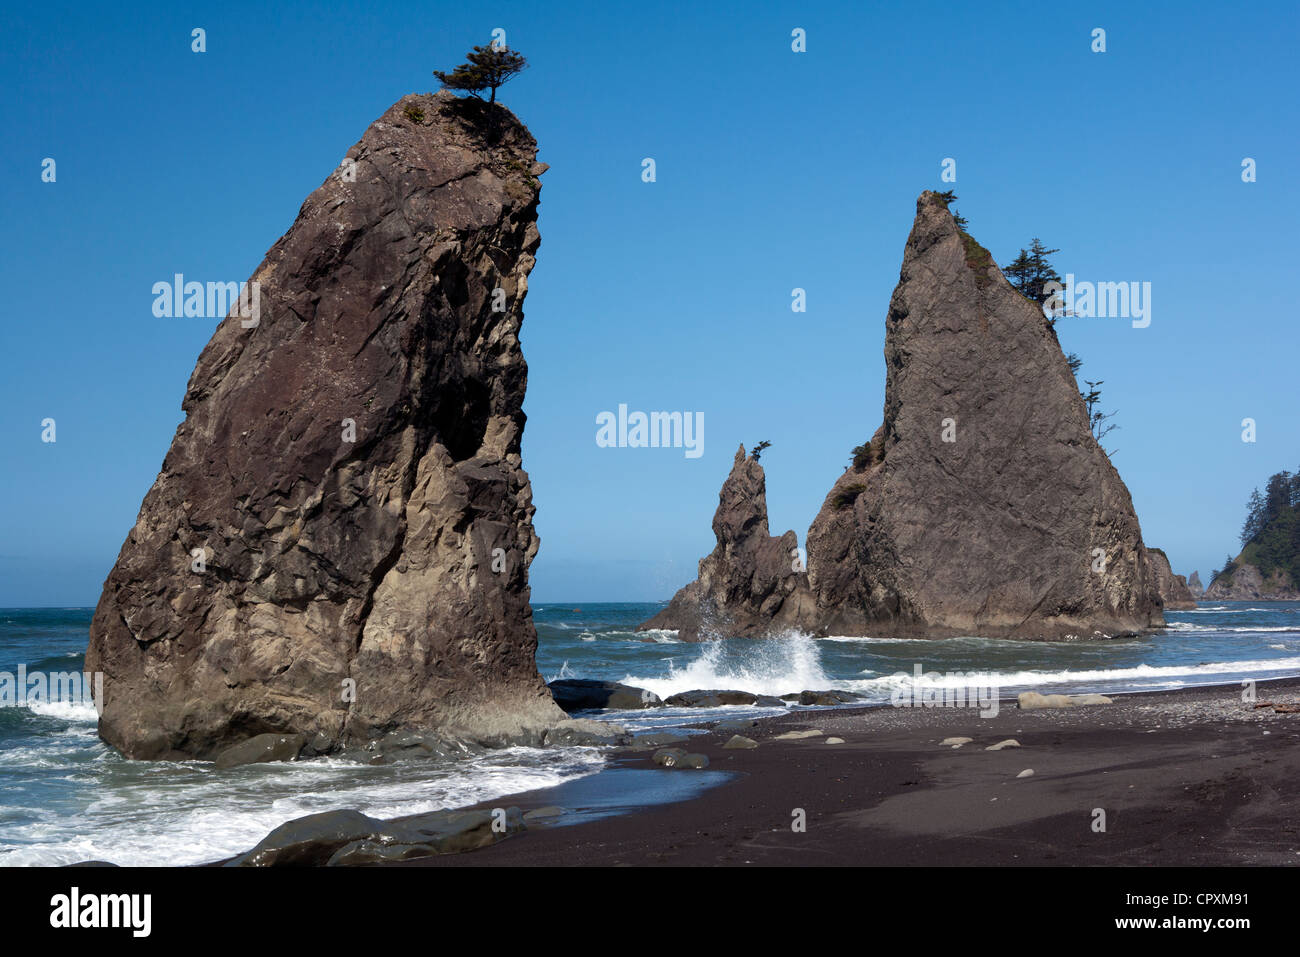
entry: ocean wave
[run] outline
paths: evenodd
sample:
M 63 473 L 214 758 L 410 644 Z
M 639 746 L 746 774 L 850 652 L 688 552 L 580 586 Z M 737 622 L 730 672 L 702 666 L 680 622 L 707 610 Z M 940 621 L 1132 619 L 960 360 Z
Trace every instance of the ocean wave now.
M 620 632 L 617 634 L 626 634 L 639 640 L 650 639 L 656 643 L 682 643 L 678 636 L 678 630 L 674 629 L 648 629 L 641 632 Z
M 1039 670 L 1021 670 L 1008 672 L 936 673 L 935 679 L 924 682 L 937 687 L 957 687 L 970 684 L 974 681 L 985 682 L 1008 688 L 1023 687 L 1082 685 L 1092 683 L 1123 683 L 1139 679 L 1188 677 L 1267 672 L 1300 672 L 1300 656 L 1274 659 L 1210 662 L 1193 665 L 1154 666 L 1142 664 L 1125 668 L 1045 671 Z M 913 673 L 895 673 L 851 682 L 849 690 L 865 691 L 881 688 L 891 689 L 913 681 Z
M 549 787 L 599 771 L 604 765 L 604 755 L 591 749 L 536 750 L 517 747 L 454 763 L 409 762 L 377 767 L 329 759 L 261 765 L 219 773 L 202 764 L 157 762 L 153 768 L 134 766 L 123 771 L 120 760 L 101 772 L 127 775 L 110 789 L 92 788 L 96 797 L 87 808 L 24 808 L 24 820 L 7 823 L 0 841 L 0 866 L 68 864 L 83 859 L 105 859 L 124 866 L 197 864 L 225 858 L 251 848 L 275 827 L 296 817 L 328 810 L 353 807 L 375 817 L 388 818 L 468 805 L 532 789 Z M 32 767 L 50 767 L 37 755 L 27 755 Z
M 76 722 L 97 723 L 99 716 L 93 703 L 78 701 L 29 701 L 25 706 L 35 714 Z
M 628 674 L 622 679 L 624 683 L 648 689 L 663 698 L 685 691 L 703 689 L 740 690 L 755 694 L 778 695 L 806 689 L 820 689 L 838 686 L 823 670 L 816 639 L 804 633 L 790 632 L 783 636 L 758 641 L 744 640 L 708 642 L 701 644 L 701 656 L 681 667 L 672 659 L 667 660 L 667 672 L 647 675 Z
M 942 638 L 907 637 L 843 636 L 824 636 L 815 640 L 842 643 L 889 644 L 902 643 L 915 643 L 948 649 L 968 645 L 978 648 L 995 648 L 1000 647 L 1019 650 L 1038 644 L 1027 639 L 1011 638 L 999 638 L 979 636 L 962 636 Z M 1104 646 L 1109 650 L 1142 643 L 1141 638 L 1125 638 L 1123 639 L 1107 639 Z M 1069 642 L 1050 642 L 1048 646 L 1060 646 Z
M 1239 633 L 1243 634 L 1264 633 L 1293 633 L 1300 634 L 1300 627 L 1294 626 L 1227 626 L 1207 625 L 1185 622 L 1173 622 L 1166 626 L 1166 631 L 1206 633 Z

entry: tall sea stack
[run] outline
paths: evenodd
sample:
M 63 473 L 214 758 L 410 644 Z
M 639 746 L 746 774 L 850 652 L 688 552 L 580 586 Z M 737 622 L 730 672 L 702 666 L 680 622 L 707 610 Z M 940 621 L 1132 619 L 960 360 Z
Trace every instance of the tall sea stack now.
M 1092 434 L 1085 407 L 1051 324 L 1038 307 L 1010 286 L 986 250 L 960 228 L 937 193 L 922 193 L 886 321 L 885 357 L 887 372 L 883 424 L 832 488 L 808 533 L 809 580 L 817 605 L 807 625 L 818 633 L 936 637 L 962 635 L 1029 638 L 1096 637 L 1138 632 L 1163 624 L 1161 601 L 1128 490 Z
M 537 142 L 506 108 L 443 94 L 405 97 L 372 124 L 338 169 L 306 199 L 295 222 L 256 269 L 260 314 L 254 322 L 234 312 L 221 323 L 199 359 L 182 404 L 186 414 L 108 579 L 91 626 L 86 668 L 105 673 L 100 733 L 104 740 L 134 758 L 205 757 L 259 732 L 301 733 L 321 750 L 403 728 L 433 729 L 490 741 L 532 731 L 562 718 L 537 672 L 527 573 L 537 548 L 530 483 L 519 459 L 527 369 L 518 340 L 524 294 L 539 243 Z
M 791 530 L 778 537 L 769 535 L 764 469 L 755 455 L 747 456 L 742 444 L 735 455 L 731 471 L 722 486 L 712 526 L 717 543 L 713 551 L 699 562 L 698 579 L 681 588 L 665 609 L 637 629 L 676 629 L 681 640 L 694 641 L 710 638 L 767 636 L 797 624 L 813 609 L 795 533 Z

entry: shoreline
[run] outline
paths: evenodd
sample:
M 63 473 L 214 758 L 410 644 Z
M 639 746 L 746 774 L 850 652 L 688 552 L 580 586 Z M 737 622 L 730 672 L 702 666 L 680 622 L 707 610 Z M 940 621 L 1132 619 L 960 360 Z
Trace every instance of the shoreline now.
M 648 752 L 620 750 L 594 775 L 469 806 L 471 810 L 515 806 L 525 811 L 570 804 L 571 822 L 537 827 L 472 852 L 410 860 L 381 866 L 844 865 L 1300 865 L 1300 716 L 1243 703 L 1240 683 L 1114 695 L 1114 704 L 1023 711 L 1003 700 L 996 716 L 983 718 L 973 709 L 852 706 L 804 710 L 759 719 L 740 732 L 759 744 L 749 751 L 722 747 L 736 730 L 716 731 L 713 725 L 737 720 L 732 712 L 705 716 L 682 727 L 708 729 L 690 739 L 689 749 L 709 757 L 708 770 L 658 768 Z M 1300 677 L 1257 682 L 1257 702 L 1300 705 Z M 575 806 L 603 793 L 617 794 L 619 808 Z M 782 732 L 809 730 L 823 734 L 799 740 L 775 740 Z M 680 788 L 684 776 L 701 786 L 665 799 L 663 790 Z M 957 748 L 939 744 L 949 736 L 975 739 Z M 985 748 L 1010 737 L 1020 743 L 994 752 Z M 801 810 L 807 829 L 792 826 Z

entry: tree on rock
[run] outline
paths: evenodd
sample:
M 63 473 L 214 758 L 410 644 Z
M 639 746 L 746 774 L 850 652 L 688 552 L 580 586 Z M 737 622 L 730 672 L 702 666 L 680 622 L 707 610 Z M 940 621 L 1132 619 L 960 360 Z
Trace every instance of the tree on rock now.
M 467 55 L 468 62 L 457 66 L 452 72 L 433 70 L 433 75 L 442 82 L 443 88 L 467 92 L 480 99 L 483 90 L 490 90 L 489 102 L 495 102 L 496 90 L 503 84 L 526 68 L 527 62 L 524 56 L 507 48 L 486 45 L 474 47 Z
M 1041 306 L 1050 296 L 1044 289 L 1049 282 L 1060 283 L 1061 278 L 1047 257 L 1060 251 L 1056 249 L 1047 249 L 1036 236 L 1032 241 L 1029 250 L 1021 249 L 1016 259 L 1002 270 L 1004 274 L 1013 287 L 1023 295 Z

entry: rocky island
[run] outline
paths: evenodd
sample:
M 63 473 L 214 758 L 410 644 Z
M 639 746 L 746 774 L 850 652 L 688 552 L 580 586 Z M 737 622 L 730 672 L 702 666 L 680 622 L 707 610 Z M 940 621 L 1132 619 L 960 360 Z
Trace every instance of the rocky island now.
M 259 735 L 286 753 L 319 753 L 399 729 L 434 729 L 485 741 L 510 739 L 563 719 L 535 668 L 536 635 L 529 605 L 528 568 L 537 548 L 530 483 L 519 459 L 527 369 L 518 340 L 527 281 L 539 244 L 537 142 L 504 106 L 442 94 L 404 96 L 371 125 L 334 173 L 307 198 L 290 230 L 273 246 L 251 279 L 260 286 L 260 318 L 250 326 L 234 313 L 220 323 L 191 375 L 176 436 L 103 589 L 91 626 L 86 669 L 105 673 L 100 736 L 131 758 L 208 758 Z
M 938 637 L 965 635 L 1038 639 L 1115 636 L 1142 632 L 1164 624 L 1158 578 L 1127 489 L 1091 430 L 1085 406 L 1053 326 L 1039 307 L 1010 286 L 988 252 L 957 224 L 940 193 L 922 192 L 886 319 L 884 352 L 887 371 L 883 422 L 828 493 L 808 533 L 807 590 L 802 575 L 783 572 L 780 588 L 757 597 L 723 582 L 751 582 L 753 546 L 728 548 L 722 532 L 697 581 L 683 589 L 666 611 L 641 627 L 663 627 L 722 608 L 743 624 L 723 627 L 719 634 L 754 634 L 792 623 L 814 634 Z M 730 514 L 759 513 L 759 504 L 734 501 L 746 486 L 736 480 L 739 457 L 722 495 Z M 770 593 L 782 598 L 763 606 Z

